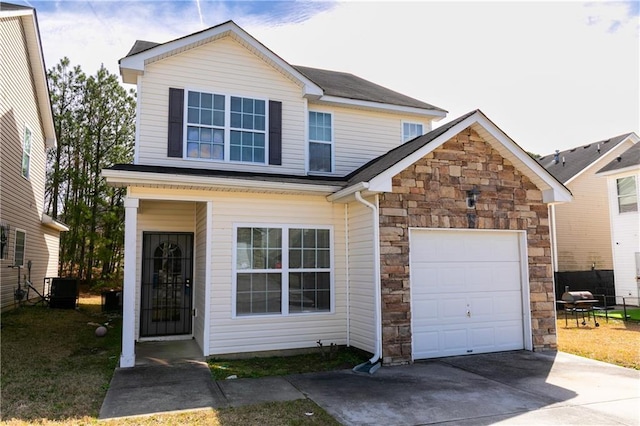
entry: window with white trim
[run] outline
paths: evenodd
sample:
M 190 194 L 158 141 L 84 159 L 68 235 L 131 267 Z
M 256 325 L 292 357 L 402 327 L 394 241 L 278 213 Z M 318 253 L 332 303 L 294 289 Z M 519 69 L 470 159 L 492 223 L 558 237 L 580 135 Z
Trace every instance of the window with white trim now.
M 31 150 L 32 134 L 31 130 L 27 127 L 25 129 L 23 139 L 23 150 L 21 170 L 22 172 L 22 176 L 29 180 Z
M 289 312 L 329 311 L 331 298 L 330 249 L 330 234 L 328 229 L 308 229 L 290 228 L 289 236 Z
M 24 266 L 25 251 L 26 243 L 26 233 L 24 230 L 16 229 L 15 233 L 14 246 L 14 266 Z
M 266 160 L 266 123 L 267 117 L 265 100 L 256 99 L 193 91 L 187 91 L 187 118 L 186 123 L 187 157 L 211 160 L 226 160 L 264 164 Z
M 420 123 L 403 122 L 403 130 L 402 141 L 403 143 L 413 139 L 419 136 L 423 135 L 423 125 Z
M 635 176 L 628 176 L 630 177 L 619 178 L 616 180 L 617 188 L 617 195 L 618 199 L 619 213 L 634 212 L 638 211 L 638 200 L 636 182 Z
M 236 302 L 235 311 L 237 316 L 273 314 L 291 314 L 317 312 L 329 312 L 331 308 L 332 282 L 331 259 L 331 233 L 329 228 L 306 228 L 293 226 L 285 227 L 236 227 Z
M 333 161 L 332 156 L 333 145 L 332 122 L 332 114 L 313 111 L 309 111 L 309 172 L 322 172 L 331 173 L 333 169 L 332 165 Z

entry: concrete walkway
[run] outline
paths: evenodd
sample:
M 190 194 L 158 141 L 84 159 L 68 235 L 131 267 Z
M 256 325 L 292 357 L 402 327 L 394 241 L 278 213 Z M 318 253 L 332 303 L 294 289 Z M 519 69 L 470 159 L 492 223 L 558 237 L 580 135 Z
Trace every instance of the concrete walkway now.
M 415 425 L 438 424 L 477 425 L 501 424 L 582 425 L 639 425 L 640 421 L 640 372 L 562 353 L 544 354 L 518 351 L 505 353 L 446 358 L 397 367 L 383 367 L 373 375 L 359 374 L 347 370 L 267 378 L 212 381 L 205 363 L 197 362 L 163 365 L 152 365 L 116 370 L 100 414 L 102 419 L 202 408 L 217 408 L 305 398 L 311 399 L 344 425 Z

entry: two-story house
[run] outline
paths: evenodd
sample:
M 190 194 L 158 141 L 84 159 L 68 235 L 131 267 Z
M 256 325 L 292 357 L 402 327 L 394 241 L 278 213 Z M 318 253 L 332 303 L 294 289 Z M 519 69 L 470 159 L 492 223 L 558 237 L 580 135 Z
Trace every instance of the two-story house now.
M 102 170 L 109 184 L 127 187 L 126 213 L 122 368 L 135 365 L 135 342 L 152 339 L 194 338 L 205 356 L 313 348 L 317 341 L 353 346 L 372 353 L 371 365 L 407 363 L 422 358 L 517 349 L 544 350 L 556 347 L 548 204 L 569 201 L 572 195 L 480 111 L 473 111 L 433 130 L 432 123 L 444 117 L 446 111 L 349 74 L 291 65 L 231 21 L 166 43 L 137 42 L 120 64 L 123 81 L 137 85 L 138 101 L 135 163 Z
M 0 3 L 0 309 L 12 308 L 26 296 L 16 297 L 19 276 L 22 288 L 24 278 L 30 276 L 35 288 L 42 288 L 45 277 L 57 277 L 60 232 L 69 230 L 65 225 L 46 215 L 44 208 L 46 170 L 46 149 L 55 146 L 56 140 L 51 106 L 36 14 L 33 8 L 4 3 Z
M 589 290 L 594 293 L 607 295 L 607 304 L 621 303 L 614 297 L 618 292 L 614 285 L 614 249 L 611 244 L 612 238 L 610 222 L 616 217 L 610 213 L 607 180 L 596 174 L 598 170 L 614 160 L 640 140 L 635 133 L 627 133 L 543 156 L 538 159 L 539 163 L 570 190 L 574 198 L 573 202 L 552 206 L 550 210 L 553 239 L 555 245 L 553 261 L 554 270 L 556 274 L 556 296 L 560 297 L 566 285 L 572 290 Z
M 616 295 L 618 304 L 622 300 L 625 305 L 640 305 L 640 214 L 639 210 L 640 190 L 640 143 L 636 143 L 598 171 L 596 175 L 607 182 L 610 220 L 611 243 L 613 259 Z M 640 140 L 638 136 L 632 133 L 636 141 Z

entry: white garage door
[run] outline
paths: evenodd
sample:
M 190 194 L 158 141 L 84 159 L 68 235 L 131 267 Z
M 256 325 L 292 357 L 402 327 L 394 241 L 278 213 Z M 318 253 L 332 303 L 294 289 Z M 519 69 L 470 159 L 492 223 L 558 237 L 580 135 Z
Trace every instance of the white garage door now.
M 413 348 L 413 358 L 418 359 L 522 349 L 524 348 L 522 274 L 518 233 L 487 231 L 448 231 L 412 230 L 410 251 Z

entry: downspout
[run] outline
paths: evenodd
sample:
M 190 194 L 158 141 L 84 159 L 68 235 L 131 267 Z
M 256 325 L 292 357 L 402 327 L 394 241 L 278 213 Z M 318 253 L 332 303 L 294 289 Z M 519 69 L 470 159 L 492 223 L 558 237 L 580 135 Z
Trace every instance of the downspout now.
M 550 204 L 549 207 L 550 225 L 551 229 L 552 247 L 552 265 L 554 274 L 554 278 L 557 271 L 558 273 L 558 259 L 557 246 L 556 223 L 556 215 L 555 204 Z
M 380 360 L 382 352 L 381 299 L 380 255 L 379 236 L 379 218 L 376 195 L 376 205 L 366 201 L 361 195 L 361 191 L 354 192 L 356 200 L 372 210 L 373 217 L 374 269 L 375 305 L 375 315 L 374 319 L 376 326 L 376 333 L 375 350 L 372 358 L 367 362 L 354 367 L 353 371 L 360 372 L 367 372 L 372 375 L 380 366 Z
M 345 270 L 346 292 L 346 343 L 347 347 L 350 347 L 350 277 L 349 254 L 349 239 L 348 208 L 348 204 L 345 203 L 344 208 L 345 246 Z
M 557 235 L 556 232 L 556 215 L 555 204 L 551 203 L 548 207 L 549 215 L 549 225 L 551 229 L 550 232 L 552 257 L 552 268 L 553 298 L 554 306 L 557 306 L 557 284 L 556 280 L 558 269 Z M 556 323 L 558 318 L 557 309 L 554 309 L 554 320 Z M 556 340 L 557 338 L 557 332 L 556 334 Z

